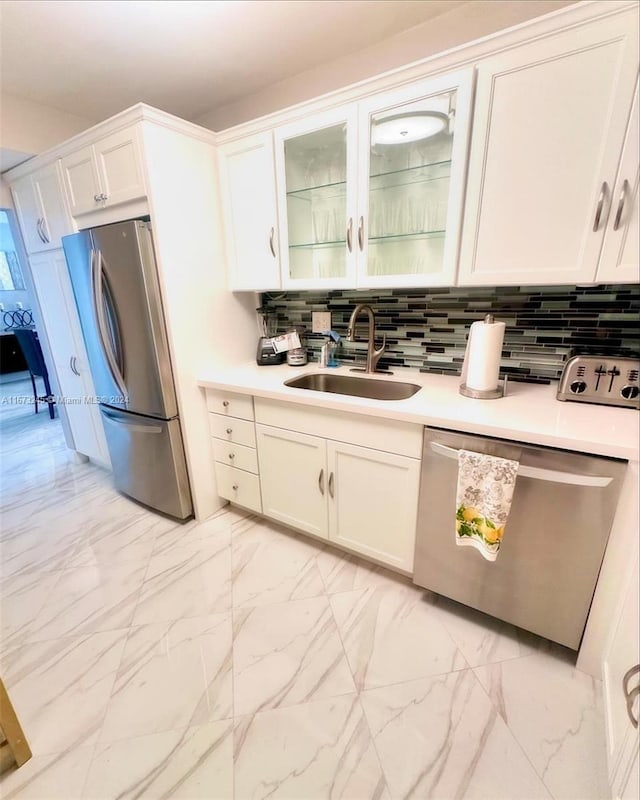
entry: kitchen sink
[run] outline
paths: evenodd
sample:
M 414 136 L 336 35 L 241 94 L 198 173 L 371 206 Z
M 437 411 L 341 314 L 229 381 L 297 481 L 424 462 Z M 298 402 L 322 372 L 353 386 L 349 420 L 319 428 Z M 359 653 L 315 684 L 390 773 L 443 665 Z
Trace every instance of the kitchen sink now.
M 383 400 L 400 400 L 409 398 L 420 390 L 420 385 L 404 382 L 356 377 L 326 373 L 311 373 L 286 381 L 284 385 L 297 388 Z

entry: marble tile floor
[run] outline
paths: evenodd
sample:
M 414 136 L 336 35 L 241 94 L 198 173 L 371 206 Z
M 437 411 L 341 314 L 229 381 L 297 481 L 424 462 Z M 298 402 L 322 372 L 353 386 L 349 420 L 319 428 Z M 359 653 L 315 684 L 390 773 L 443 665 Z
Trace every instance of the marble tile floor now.
M 109 474 L 89 464 L 72 464 L 58 423 L 18 414 L 0 414 L 2 516 L 0 538 L 0 669 L 35 755 L 28 764 L 0 778 L 0 797 L 51 800 L 79 798 L 342 799 L 439 798 L 598 800 L 608 797 L 600 685 L 572 667 L 572 653 L 413 586 L 409 581 L 228 506 L 205 523 L 175 524 L 140 507 L 112 490 Z

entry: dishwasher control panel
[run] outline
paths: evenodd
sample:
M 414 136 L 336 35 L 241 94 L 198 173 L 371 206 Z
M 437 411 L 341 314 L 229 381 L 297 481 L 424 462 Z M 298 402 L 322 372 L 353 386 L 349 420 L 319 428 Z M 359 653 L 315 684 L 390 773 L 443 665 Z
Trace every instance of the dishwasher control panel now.
M 557 393 L 557 400 L 584 402 L 619 406 L 640 409 L 640 383 L 639 379 L 640 359 L 624 357 L 617 358 L 613 357 L 585 356 L 578 355 L 569 359 L 565 365 Z

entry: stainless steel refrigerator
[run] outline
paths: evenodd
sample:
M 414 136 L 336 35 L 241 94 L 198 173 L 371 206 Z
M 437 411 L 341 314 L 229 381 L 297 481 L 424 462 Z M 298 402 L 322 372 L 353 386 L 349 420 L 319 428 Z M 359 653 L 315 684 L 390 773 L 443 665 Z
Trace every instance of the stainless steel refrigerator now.
M 192 504 L 156 264 L 150 222 L 136 220 L 97 227 L 62 238 L 63 245 L 110 453 L 116 487 L 125 494 L 163 513 L 182 519 L 192 515 Z

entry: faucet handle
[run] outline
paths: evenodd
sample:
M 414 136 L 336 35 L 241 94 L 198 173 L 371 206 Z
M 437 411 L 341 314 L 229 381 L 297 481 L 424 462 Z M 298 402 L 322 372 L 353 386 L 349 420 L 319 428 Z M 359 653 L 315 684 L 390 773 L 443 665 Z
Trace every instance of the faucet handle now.
M 371 361 L 372 361 L 372 370 L 375 371 L 378 361 L 385 351 L 386 347 L 386 333 L 383 333 L 382 344 L 380 348 L 375 348 L 375 342 L 374 344 Z

